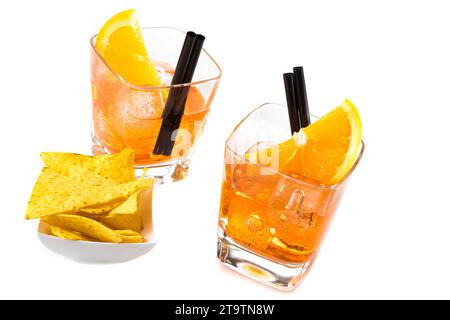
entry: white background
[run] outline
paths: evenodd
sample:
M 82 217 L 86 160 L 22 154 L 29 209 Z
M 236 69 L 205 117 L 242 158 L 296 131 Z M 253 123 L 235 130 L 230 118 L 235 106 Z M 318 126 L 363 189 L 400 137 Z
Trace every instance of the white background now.
M 450 210 L 448 205 L 450 126 L 450 12 L 447 1 L 208 1 L 20 1 L 1 1 L 0 8 L 0 89 L 1 123 L 0 210 L 0 298 L 222 298 L 269 299 L 354 298 L 450 298 Z M 204 134 L 199 143 L 188 180 L 156 190 L 155 213 L 163 219 L 158 231 L 162 237 L 155 249 L 143 258 L 120 265 L 89 265 L 72 262 L 47 251 L 37 240 L 35 221 L 24 221 L 23 216 L 29 194 L 42 165 L 39 158 L 40 151 L 90 152 L 90 131 L 89 39 L 113 13 L 135 7 L 142 26 L 171 26 L 203 33 L 208 37 L 205 46 L 223 68 L 223 78 Z M 290 294 L 265 287 L 225 269 L 216 260 L 216 223 L 218 214 L 224 140 L 237 122 L 253 108 L 266 101 L 284 102 L 282 74 L 297 65 L 304 65 L 312 114 L 323 114 L 349 97 L 361 112 L 366 152 L 352 179 L 317 262 L 303 284 Z

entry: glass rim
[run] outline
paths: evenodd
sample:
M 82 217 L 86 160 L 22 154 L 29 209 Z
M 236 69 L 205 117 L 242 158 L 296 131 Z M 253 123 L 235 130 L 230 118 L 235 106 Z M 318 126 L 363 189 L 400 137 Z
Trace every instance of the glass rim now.
M 286 105 L 281 104 L 277 103 L 267 102 L 255 108 L 240 121 L 234 128 L 231 133 L 226 140 L 225 146 L 226 150 L 231 153 L 245 163 L 251 164 L 268 171 L 285 179 L 290 180 L 298 184 L 304 185 L 310 188 L 315 188 L 321 190 L 328 190 L 328 191 L 337 189 L 341 185 L 346 182 L 355 169 L 363 155 L 365 147 L 364 141 L 361 138 L 361 146 L 357 157 L 352 167 L 349 171 L 341 180 L 334 184 L 330 186 L 323 186 L 304 181 L 300 179 L 295 178 L 288 175 L 280 172 L 271 168 L 252 161 L 243 156 L 239 154 L 234 150 L 232 148 L 230 144 L 231 140 L 236 132 L 243 123 L 252 115 L 259 110 L 270 105 L 274 105 L 280 107 L 287 108 Z M 314 115 L 310 115 L 313 117 L 320 118 L 320 117 Z
M 212 62 L 218 71 L 217 75 L 211 78 L 194 81 L 189 83 L 185 83 L 173 85 L 157 86 L 145 86 L 135 85 L 130 83 L 112 69 L 106 62 L 97 50 L 95 46 L 95 40 L 98 34 L 96 34 L 90 38 L 90 44 L 91 48 L 96 55 L 118 80 L 123 84 L 133 89 L 140 90 L 158 90 L 184 87 L 193 86 L 214 81 L 219 81 L 222 75 L 222 71 L 219 65 L 213 57 L 208 53 L 206 49 L 202 48 L 202 50 Z M 163 29 L 176 31 L 181 33 L 186 34 L 186 32 L 180 29 L 173 27 L 142 27 L 141 29 L 142 31 L 156 29 Z

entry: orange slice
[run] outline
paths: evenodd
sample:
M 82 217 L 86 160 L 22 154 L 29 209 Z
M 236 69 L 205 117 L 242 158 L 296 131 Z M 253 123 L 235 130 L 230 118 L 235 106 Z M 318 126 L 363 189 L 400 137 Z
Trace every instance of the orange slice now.
M 96 48 L 105 61 L 109 66 L 113 70 L 128 82 L 134 85 L 147 86 L 161 86 L 161 81 L 154 65 L 150 59 L 147 52 L 139 25 L 135 15 L 135 11 L 132 9 L 118 13 L 108 20 L 101 29 L 96 39 Z
M 346 99 L 342 104 L 306 128 L 301 129 L 299 133 L 294 134 L 290 140 L 294 140 L 297 147 L 292 157 L 280 171 L 293 176 L 301 176 L 319 183 L 323 185 L 328 186 L 338 183 L 351 169 L 357 158 L 360 151 L 361 144 L 362 128 L 361 120 L 357 109 L 350 100 Z M 293 144 L 288 141 L 282 144 Z
M 331 111 L 314 123 L 294 134 L 291 139 L 270 148 L 263 148 L 255 152 L 249 152 L 244 155 L 247 160 L 271 167 L 295 178 L 305 179 L 321 185 L 330 186 L 340 181 L 351 169 L 358 156 L 361 145 L 362 126 L 358 111 L 354 105 L 347 99 L 339 106 Z M 277 168 L 272 167 L 276 158 Z M 277 152 L 277 157 L 272 153 Z

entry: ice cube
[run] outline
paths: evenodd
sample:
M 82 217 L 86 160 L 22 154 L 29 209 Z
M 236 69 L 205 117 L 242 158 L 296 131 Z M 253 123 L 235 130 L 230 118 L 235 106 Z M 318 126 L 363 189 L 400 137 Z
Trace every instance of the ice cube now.
M 122 90 L 119 94 L 117 98 L 118 104 L 118 110 L 120 110 L 122 115 L 127 115 L 135 119 L 141 120 L 145 120 L 161 118 L 163 107 L 163 99 L 161 90 L 148 90 L 144 91 L 134 90 Z
M 173 76 L 173 72 L 168 72 L 168 70 L 162 66 L 156 66 L 156 69 L 161 80 L 161 82 L 163 86 L 167 86 L 171 85 L 171 83 Z
M 152 137 L 158 134 L 161 123 L 161 117 L 163 108 L 162 103 L 162 95 L 160 90 L 149 90 L 143 91 L 123 89 L 118 94 L 114 104 L 110 106 L 111 124 L 117 133 L 125 143 L 135 146 L 142 144 L 149 144 Z
M 313 223 L 314 215 L 322 209 L 321 196 L 320 190 L 316 190 L 315 188 L 300 184 L 294 180 L 286 177 L 281 177 L 273 191 L 270 205 L 273 210 L 279 214 L 278 218 L 280 223 L 292 224 L 302 228 L 310 228 Z
M 236 164 L 233 168 L 231 173 L 232 177 L 232 185 L 234 189 L 238 191 L 246 197 L 255 200 L 263 201 L 266 205 L 270 200 L 271 194 L 277 180 L 275 175 L 260 175 L 260 169 L 258 166 L 249 164 Z

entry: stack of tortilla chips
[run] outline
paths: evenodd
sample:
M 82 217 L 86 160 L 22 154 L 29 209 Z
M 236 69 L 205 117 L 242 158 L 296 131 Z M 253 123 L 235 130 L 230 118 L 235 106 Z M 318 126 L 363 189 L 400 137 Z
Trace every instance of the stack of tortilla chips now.
M 142 214 L 139 209 L 139 201 L 141 201 L 143 190 L 152 188 L 153 180 L 135 179 L 134 164 L 134 151 L 129 148 L 119 153 L 112 155 L 90 156 L 66 153 L 48 152 L 42 153 L 41 157 L 45 165 L 33 189 L 25 214 L 26 219 L 40 219 L 46 226 L 46 233 L 68 240 L 78 240 L 120 243 L 128 243 L 143 242 L 144 238 L 140 234 L 142 227 Z

